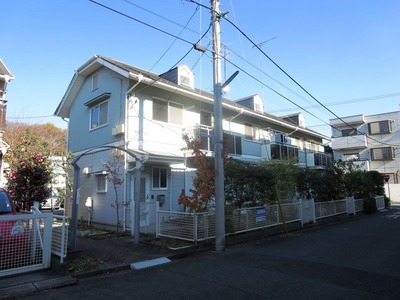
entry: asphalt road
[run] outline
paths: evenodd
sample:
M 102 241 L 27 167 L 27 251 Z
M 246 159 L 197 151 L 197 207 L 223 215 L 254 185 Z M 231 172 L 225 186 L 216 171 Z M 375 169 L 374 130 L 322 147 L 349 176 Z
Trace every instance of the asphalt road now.
M 257 244 L 235 246 L 221 253 L 209 252 L 186 257 L 160 266 L 142 270 L 134 270 L 81 280 L 77 285 L 48 291 L 43 293 L 29 296 L 23 299 L 204 299 L 390 299 L 400 299 L 400 210 L 394 208 L 390 211 L 382 212 L 372 215 L 346 219 L 346 221 L 316 227 L 292 234 L 288 237 L 278 237 L 267 239 Z

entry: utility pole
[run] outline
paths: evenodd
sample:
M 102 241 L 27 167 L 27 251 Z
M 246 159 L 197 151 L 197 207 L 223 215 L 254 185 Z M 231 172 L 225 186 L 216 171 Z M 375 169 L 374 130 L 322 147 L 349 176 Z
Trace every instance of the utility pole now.
M 141 178 L 143 163 L 136 157 L 136 163 L 134 189 L 135 189 L 134 194 L 134 243 L 137 247 L 140 242 L 140 208 L 141 198 L 140 200 L 141 192 Z M 139 117 L 138 132 L 139 130 L 138 139 L 138 148 L 141 152 L 143 149 L 143 128 L 144 110 L 144 106 L 143 99 L 141 96 L 139 99 Z
M 213 68 L 214 90 L 214 129 L 215 143 L 214 148 L 215 170 L 215 225 L 215 251 L 223 251 L 225 248 L 225 207 L 224 184 L 224 170 L 223 151 L 222 104 L 222 79 L 221 56 L 220 27 L 220 0 L 210 0 L 211 4 L 211 19 L 213 30 Z

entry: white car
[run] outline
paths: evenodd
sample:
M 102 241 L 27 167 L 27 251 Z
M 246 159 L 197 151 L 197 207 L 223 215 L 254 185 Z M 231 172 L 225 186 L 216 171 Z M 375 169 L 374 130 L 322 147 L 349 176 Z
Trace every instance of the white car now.
M 45 200 L 47 201 L 43 204 L 41 206 L 42 209 L 50 209 L 52 210 L 61 208 L 57 201 L 58 199 L 58 197 L 56 196 L 54 196 Z

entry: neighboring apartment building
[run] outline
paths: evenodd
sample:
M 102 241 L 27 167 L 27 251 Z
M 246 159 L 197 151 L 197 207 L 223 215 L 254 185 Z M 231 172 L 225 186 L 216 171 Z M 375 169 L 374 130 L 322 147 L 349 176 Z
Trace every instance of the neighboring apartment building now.
M 134 151 L 136 157 L 144 160 L 140 183 L 141 219 L 141 226 L 149 226 L 155 222 L 155 210 L 157 203 L 162 210 L 178 211 L 183 209 L 176 203 L 183 188 L 187 191 L 192 187 L 193 170 L 189 164 L 191 152 L 182 150 L 185 146 L 181 134 L 186 133 L 200 140 L 203 149 L 212 157 L 214 144 L 213 131 L 213 94 L 194 88 L 194 75 L 187 65 L 180 66 L 160 75 L 155 74 L 103 56 L 94 56 L 77 70 L 64 96 L 55 112 L 56 116 L 69 119 L 68 132 L 68 150 L 77 155 L 87 153 L 78 161 L 82 172 L 80 177 L 79 202 L 79 218 L 87 219 L 89 215 L 85 202 L 92 204 L 90 216 L 94 222 L 112 225 L 116 223 L 114 210 L 111 206 L 115 198 L 111 184 L 107 179 L 107 171 L 102 163 L 112 161 L 112 156 L 124 154 L 120 150 L 91 152 L 90 149 L 103 146 L 117 146 Z M 323 143 L 327 137 L 305 127 L 302 115 L 286 120 L 264 112 L 262 99 L 257 94 L 235 101 L 223 99 L 223 127 L 226 147 L 230 156 L 236 159 L 252 162 L 293 157 L 298 159 L 300 166 L 315 168 L 323 168 L 331 159 L 331 154 L 325 152 Z M 121 221 L 126 228 L 133 226 L 134 179 L 136 162 L 134 157 L 127 155 L 125 164 L 121 173 L 124 183 L 119 189 L 119 197 L 123 202 Z M 66 213 L 71 214 L 71 203 L 66 203 Z
M 4 187 L 5 183 L 4 172 L 4 163 L 3 158 L 9 147 L 9 146 L 3 139 L 3 135 L 6 128 L 6 115 L 7 99 L 6 101 L 7 86 L 8 82 L 9 82 L 15 78 L 0 58 L 0 187 Z
M 51 164 L 52 176 L 51 188 L 52 186 L 52 196 L 57 197 L 59 196 L 59 192 L 63 190 L 63 194 L 65 193 L 66 185 L 66 174 L 65 170 L 63 166 L 66 162 L 65 163 L 66 159 L 65 157 L 57 156 L 52 156 L 48 158 Z
M 388 181 L 385 186 L 386 190 L 386 195 L 390 197 L 392 201 L 400 202 L 400 186 L 399 182 L 400 170 L 400 157 L 399 153 L 400 131 L 400 111 L 391 112 L 365 116 L 363 114 L 334 119 L 329 120 L 332 127 L 332 145 L 335 160 L 352 161 L 358 165 L 365 171 L 375 170 L 388 177 Z

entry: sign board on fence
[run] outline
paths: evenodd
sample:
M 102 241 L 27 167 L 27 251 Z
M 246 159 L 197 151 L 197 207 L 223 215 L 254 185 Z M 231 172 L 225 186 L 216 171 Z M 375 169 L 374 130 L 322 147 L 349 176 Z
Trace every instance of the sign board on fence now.
M 265 208 L 257 208 L 256 211 L 256 222 L 261 222 L 266 221 L 266 213 Z

